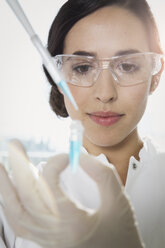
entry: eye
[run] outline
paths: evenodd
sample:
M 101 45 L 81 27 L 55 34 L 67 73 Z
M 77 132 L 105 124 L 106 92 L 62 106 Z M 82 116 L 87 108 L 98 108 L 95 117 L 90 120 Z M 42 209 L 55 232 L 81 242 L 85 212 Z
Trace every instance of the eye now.
M 88 64 L 84 64 L 82 65 L 77 65 L 73 67 L 73 71 L 74 71 L 81 74 L 85 74 L 89 72 L 92 68 L 92 66 Z
M 132 63 L 125 62 L 120 64 L 119 63 L 118 68 L 121 72 L 128 73 L 137 71 L 139 69 L 137 65 Z

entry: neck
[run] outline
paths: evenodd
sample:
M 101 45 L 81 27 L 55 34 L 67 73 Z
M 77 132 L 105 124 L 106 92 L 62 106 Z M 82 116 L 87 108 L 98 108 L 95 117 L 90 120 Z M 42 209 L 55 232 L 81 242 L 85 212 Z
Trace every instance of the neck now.
M 143 143 L 138 134 L 137 129 L 135 129 L 128 137 L 118 144 L 112 146 L 106 147 L 102 147 L 92 144 L 85 140 L 84 145 L 84 146 L 88 152 L 89 153 L 95 156 L 97 156 L 102 153 L 107 157 L 108 161 L 114 165 L 120 177 L 123 184 L 125 185 L 126 181 L 129 163 L 130 157 L 133 156 L 138 160 L 139 160 L 139 152 L 143 146 Z

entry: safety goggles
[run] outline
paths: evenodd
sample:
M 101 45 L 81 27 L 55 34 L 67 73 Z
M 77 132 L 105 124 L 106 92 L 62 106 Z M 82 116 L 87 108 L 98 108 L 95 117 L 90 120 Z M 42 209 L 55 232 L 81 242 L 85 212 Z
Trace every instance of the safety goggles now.
M 115 82 L 122 86 L 131 86 L 143 83 L 149 80 L 152 76 L 156 74 L 161 70 L 162 64 L 163 55 L 161 54 L 148 52 L 144 53 L 137 53 L 126 55 L 119 56 L 115 56 L 110 58 L 106 58 L 98 59 L 92 56 L 76 55 L 69 55 L 67 54 L 57 55 L 54 57 L 55 63 L 63 78 L 67 82 L 74 85 L 82 87 L 90 87 L 97 81 L 102 70 L 109 70 Z

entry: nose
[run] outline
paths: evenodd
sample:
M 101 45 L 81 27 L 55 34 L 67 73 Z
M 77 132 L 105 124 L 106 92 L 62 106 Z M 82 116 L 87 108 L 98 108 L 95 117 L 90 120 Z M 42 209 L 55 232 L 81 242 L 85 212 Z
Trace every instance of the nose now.
M 104 103 L 112 102 L 116 100 L 117 98 L 117 85 L 114 78 L 113 77 L 111 71 L 108 69 L 102 69 L 99 74 L 96 82 L 94 86 L 95 86 L 95 98 L 100 101 Z

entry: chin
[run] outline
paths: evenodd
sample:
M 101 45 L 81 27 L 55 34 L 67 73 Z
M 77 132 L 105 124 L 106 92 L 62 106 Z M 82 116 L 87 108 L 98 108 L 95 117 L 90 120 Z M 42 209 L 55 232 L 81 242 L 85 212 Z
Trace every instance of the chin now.
M 91 131 L 89 135 L 86 132 L 86 137 L 87 143 L 90 143 L 98 147 L 102 147 L 107 148 L 114 147 L 120 145 L 129 137 L 132 132 L 132 134 L 134 133 L 132 129 L 125 130 L 123 129 L 124 130 L 119 130 L 116 132 L 117 131 L 109 132 L 111 131 L 105 133 L 101 132 L 98 131 L 96 136 L 96 132 L 92 134 Z M 136 129 L 133 130 L 136 131 Z
M 121 142 L 122 142 L 121 136 L 120 138 L 118 137 L 95 137 L 87 136 L 88 143 L 90 143 L 96 146 L 101 147 L 111 147 L 117 145 Z

